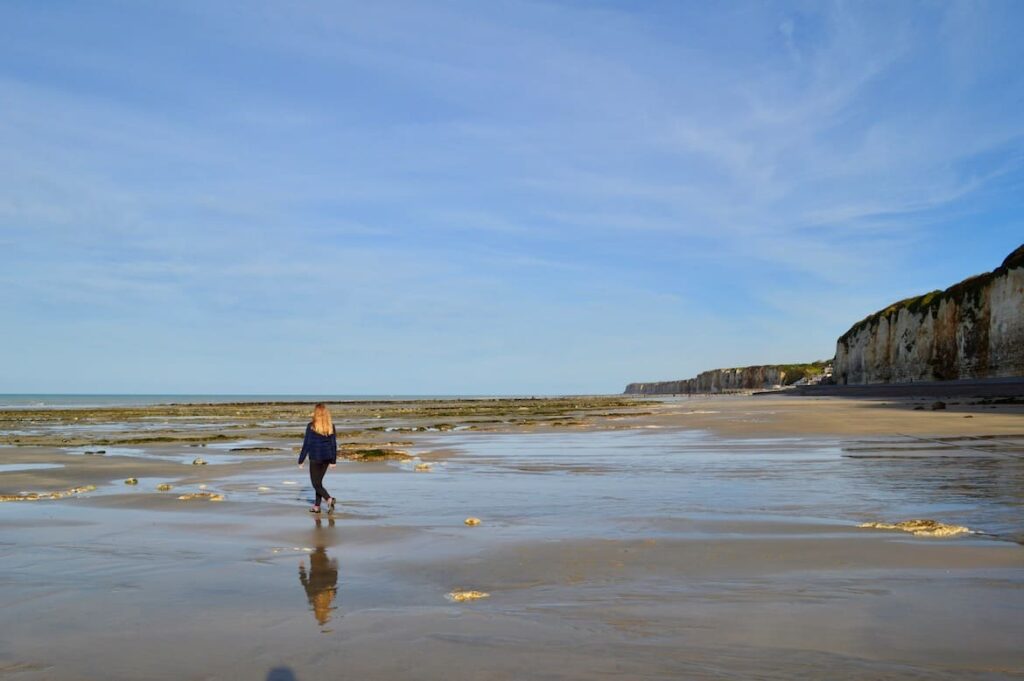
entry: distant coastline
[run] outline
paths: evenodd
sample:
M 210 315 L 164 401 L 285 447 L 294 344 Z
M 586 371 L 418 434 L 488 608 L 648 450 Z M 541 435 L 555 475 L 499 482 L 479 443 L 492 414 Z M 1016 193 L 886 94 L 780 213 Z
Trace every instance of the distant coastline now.
M 831 359 L 808 364 L 764 365 L 706 371 L 691 379 L 628 384 L 623 394 L 706 394 L 776 389 L 799 383 L 821 385 L 807 387 L 808 394 L 844 394 L 828 387 L 833 384 L 864 388 L 861 393 L 874 392 L 866 386 L 897 386 L 900 394 L 922 389 L 922 384 L 949 381 L 968 381 L 973 386 L 1008 394 L 1013 383 L 1024 383 L 1024 245 L 1018 246 L 995 270 L 970 277 L 950 287 L 896 302 L 856 323 L 837 340 L 835 354 Z M 1014 379 L 1011 383 L 985 383 L 995 378 Z M 931 392 L 942 390 L 932 386 Z
M 168 405 L 179 404 L 229 404 L 233 403 L 256 404 L 286 404 L 327 402 L 332 403 L 386 401 L 415 401 L 465 399 L 492 399 L 496 398 L 519 399 L 534 397 L 548 397 L 540 395 L 450 395 L 446 394 L 422 395 L 379 394 L 375 395 L 313 394 L 146 394 L 61 393 L 45 394 L 11 393 L 0 395 L 0 409 L 94 408 Z

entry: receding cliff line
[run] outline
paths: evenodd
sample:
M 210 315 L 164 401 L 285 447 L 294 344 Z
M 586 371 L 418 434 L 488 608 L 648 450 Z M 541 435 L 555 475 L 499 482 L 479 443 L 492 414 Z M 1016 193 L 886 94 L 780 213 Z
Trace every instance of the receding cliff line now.
M 993 271 L 967 279 L 947 289 L 900 301 L 858 322 L 838 339 L 834 367 L 835 381 L 840 384 L 869 384 L 1024 376 L 1024 248 L 1022 244 Z
M 838 339 L 830 382 L 842 385 L 862 385 L 912 382 L 1024 377 L 1024 245 L 1020 245 L 993 271 L 969 278 L 951 287 L 900 301 L 861 320 Z M 696 394 L 752 390 L 792 384 L 803 378 L 823 374 L 827 361 L 801 365 L 769 365 L 707 371 L 694 378 L 671 381 L 628 384 L 625 394 Z
M 669 381 L 642 383 L 631 383 L 626 387 L 625 394 L 687 394 L 720 393 L 762 389 L 782 385 L 790 385 L 802 379 L 820 376 L 825 372 L 828 362 L 822 361 L 804 364 L 774 365 L 765 365 L 712 370 L 704 372 L 694 378 Z

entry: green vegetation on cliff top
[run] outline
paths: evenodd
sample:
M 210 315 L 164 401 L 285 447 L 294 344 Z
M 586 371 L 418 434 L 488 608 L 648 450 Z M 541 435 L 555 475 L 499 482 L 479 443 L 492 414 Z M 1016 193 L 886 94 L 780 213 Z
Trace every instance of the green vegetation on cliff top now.
M 688 381 L 696 381 L 701 376 L 718 372 L 746 372 L 776 370 L 785 374 L 783 380 L 784 385 L 790 385 L 806 377 L 812 377 L 822 374 L 827 366 L 831 365 L 832 359 L 827 360 L 820 360 L 807 363 L 759 365 L 713 369 L 703 372 L 696 378 L 667 381 L 658 381 L 645 384 L 676 383 L 680 383 Z M 645 383 L 631 383 L 630 386 L 643 384 Z
M 716 371 L 733 371 L 776 370 L 784 372 L 788 375 L 793 372 L 804 372 L 810 375 L 819 374 L 832 362 L 830 360 L 820 360 L 807 363 L 756 365 L 713 370 L 703 373 L 712 373 Z
M 831 364 L 831 360 L 820 360 L 814 362 L 802 364 L 775 365 L 784 373 L 783 385 L 791 385 L 804 378 L 821 375 L 827 366 Z
M 900 311 L 905 310 L 912 314 L 920 314 L 937 311 L 942 302 L 949 300 L 963 301 L 970 297 L 977 301 L 983 290 L 996 278 L 1003 275 L 1010 269 L 1024 267 L 1024 243 L 1009 255 L 998 268 L 990 272 L 970 277 L 944 290 L 935 290 L 925 294 L 898 301 L 868 316 L 856 323 L 837 340 L 841 343 L 846 343 L 855 335 L 865 329 L 878 324 L 881 319 L 897 316 Z

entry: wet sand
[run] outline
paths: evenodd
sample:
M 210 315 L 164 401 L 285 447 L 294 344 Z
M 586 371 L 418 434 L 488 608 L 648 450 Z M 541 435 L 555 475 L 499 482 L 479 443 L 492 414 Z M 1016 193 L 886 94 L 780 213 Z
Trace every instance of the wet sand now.
M 1024 677 L 1024 490 L 1024 417 L 1009 407 L 997 410 L 922 412 L 911 403 L 774 397 L 658 400 L 523 412 L 520 404 L 495 405 L 488 414 L 399 412 L 339 414 L 338 425 L 359 442 L 389 448 L 399 434 L 411 461 L 342 461 L 325 481 L 342 501 L 334 518 L 308 515 L 308 477 L 293 464 L 301 421 L 274 417 L 275 405 L 233 416 L 224 407 L 164 419 L 159 408 L 129 414 L 57 415 L 8 420 L 0 438 L 33 438 L 41 444 L 0 447 L 0 494 L 55 490 L 91 484 L 97 489 L 65 499 L 0 503 L 0 679 L 592 679 L 596 677 L 678 679 L 991 679 Z M 856 527 L 860 522 L 930 517 L 979 530 L 970 537 L 934 539 Z M 97 445 L 139 438 L 140 425 L 174 442 Z M 454 590 L 480 590 L 490 597 L 456 604 L 445 597 Z M 179 493 L 222 492 L 225 501 L 177 500 Z M 234 439 L 187 440 L 205 433 Z
M 979 399 L 950 399 L 941 410 L 933 411 L 932 406 L 937 400 L 927 397 L 857 399 L 834 397 L 801 397 L 779 394 L 754 396 L 712 396 L 667 398 L 648 405 L 653 414 L 644 418 L 645 422 L 657 425 L 709 430 L 727 435 L 759 437 L 765 435 L 798 436 L 827 434 L 838 436 L 939 438 L 943 437 L 984 438 L 1006 434 L 1019 436 L 1024 430 L 1024 404 L 991 404 Z

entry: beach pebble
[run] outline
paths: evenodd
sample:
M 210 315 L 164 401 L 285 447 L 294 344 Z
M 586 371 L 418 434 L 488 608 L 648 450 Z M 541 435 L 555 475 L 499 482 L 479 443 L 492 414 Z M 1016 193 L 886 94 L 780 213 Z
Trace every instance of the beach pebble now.
M 124 481 L 124 484 L 129 485 L 137 485 L 138 483 L 138 479 L 136 478 L 129 478 Z
M 489 593 L 479 591 L 471 590 L 464 591 L 460 590 L 449 592 L 446 596 L 451 602 L 461 602 L 480 599 L 490 597 Z
M 939 537 L 948 537 L 974 533 L 968 527 L 945 524 L 931 519 L 912 519 L 895 523 L 869 522 L 858 525 L 858 527 L 865 528 L 889 530 L 899 530 L 912 533 L 916 536 Z
M 415 467 L 415 471 L 420 472 L 429 472 L 432 468 L 432 464 L 423 462 L 424 463 L 418 463 Z
M 469 517 L 464 520 L 464 524 L 468 526 L 476 526 L 481 524 L 481 519 L 474 517 Z
M 156 486 L 156 490 L 159 491 L 168 491 L 172 489 L 172 485 L 171 485 L 167 483 L 161 483 Z
M 936 401 L 931 404 L 930 409 L 933 411 L 941 410 L 945 410 L 947 406 L 945 402 L 941 401 Z
M 206 465 L 207 461 L 206 463 L 202 458 L 198 457 L 193 460 L 192 465 Z

